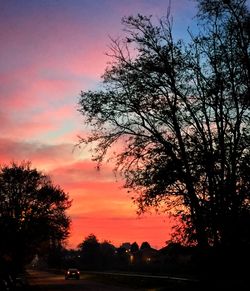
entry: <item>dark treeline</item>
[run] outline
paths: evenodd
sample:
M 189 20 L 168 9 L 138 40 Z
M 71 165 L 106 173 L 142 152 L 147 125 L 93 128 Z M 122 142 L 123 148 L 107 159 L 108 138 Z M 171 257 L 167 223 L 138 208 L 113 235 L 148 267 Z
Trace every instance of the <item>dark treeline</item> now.
M 94 234 L 90 234 L 79 244 L 77 249 L 65 250 L 67 249 L 62 250 L 61 257 L 61 266 L 59 267 L 66 269 L 70 267 L 75 267 L 82 270 L 101 271 L 105 271 L 110 270 L 150 272 L 157 273 L 190 274 L 188 275 L 194 274 L 195 269 L 195 250 L 191 247 L 185 247 L 178 243 L 170 243 L 165 247 L 158 250 L 154 248 L 146 241 L 139 245 L 135 242 L 132 243 L 126 242 L 117 247 L 108 241 L 99 242 L 97 238 Z
M 117 247 L 107 240 L 100 242 L 94 234 L 90 234 L 80 243 L 76 249 L 61 249 L 50 261 L 48 265 L 44 264 L 44 259 L 38 260 L 34 263 L 33 267 L 52 267 L 62 269 L 77 268 L 83 271 L 115 271 L 140 272 L 154 274 L 160 274 L 189 277 L 193 278 L 209 280 L 226 279 L 230 274 L 235 279 L 244 278 L 245 274 L 241 271 L 245 268 L 242 263 L 244 254 L 239 251 L 238 256 L 236 261 L 233 253 L 225 256 L 222 251 L 218 257 L 218 253 L 213 248 L 209 249 L 205 252 L 201 252 L 197 246 L 185 246 L 179 243 L 173 242 L 167 242 L 166 246 L 159 249 L 155 249 L 146 241 L 139 245 L 135 242 L 132 243 L 126 242 Z M 236 262 L 238 272 L 235 272 L 235 264 Z M 213 263 L 216 256 L 216 264 Z

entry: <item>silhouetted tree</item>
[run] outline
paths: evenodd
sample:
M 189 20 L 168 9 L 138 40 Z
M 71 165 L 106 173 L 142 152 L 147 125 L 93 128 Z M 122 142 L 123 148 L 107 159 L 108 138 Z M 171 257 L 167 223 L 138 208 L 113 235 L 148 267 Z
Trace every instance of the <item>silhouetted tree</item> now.
M 138 193 L 134 198 L 139 207 L 139 211 L 145 211 L 149 206 L 158 207 L 164 204 L 167 210 L 173 212 L 182 218 L 190 240 L 197 242 L 200 247 L 205 248 L 209 245 L 216 246 L 229 246 L 250 243 L 250 118 L 249 39 L 249 13 L 244 0 L 231 0 L 227 1 L 211 0 L 204 1 L 198 0 L 199 10 L 198 17 L 200 32 L 196 35 L 190 33 L 191 41 L 186 45 L 180 40 L 175 41 L 172 32 L 172 22 L 169 15 L 161 20 L 158 26 L 153 24 L 150 17 L 140 15 L 136 17 L 130 16 L 122 20 L 128 35 L 124 40 L 112 40 L 110 55 L 113 61 L 106 70 L 103 79 L 103 90 L 82 92 L 79 102 L 79 110 L 86 118 L 85 122 L 92 126 L 93 131 L 89 138 L 79 140 L 84 143 L 94 142 L 96 146 L 95 160 L 101 163 L 105 156 L 109 156 L 109 150 L 113 144 L 119 144 L 115 153 L 116 169 L 124 175 L 126 182 L 124 186 Z
M 90 234 L 84 239 L 82 243 L 80 243 L 78 247 L 80 252 L 81 263 L 84 268 L 91 269 L 96 269 L 100 268 L 101 264 L 101 257 L 100 244 L 98 240 L 94 234 Z
M 7 257 L 17 266 L 21 267 L 26 262 L 38 253 L 48 252 L 48 248 L 52 241 L 57 242 L 57 247 L 68 237 L 70 220 L 65 211 L 69 208 L 71 203 L 67 194 L 58 186 L 53 185 L 49 177 L 35 169 L 31 168 L 30 162 L 24 162 L 19 165 L 13 162 L 10 166 L 1 166 L 0 172 L 0 255 Z
M 116 256 L 117 268 L 124 269 L 126 269 L 128 267 L 129 263 L 130 256 L 128 250 L 124 247 L 121 246 L 117 248 L 116 252 Z
M 64 269 L 73 268 L 80 268 L 80 251 L 77 249 L 69 249 L 63 248 L 62 251 L 62 256 L 61 254 L 62 260 L 62 265 Z
M 131 244 L 129 242 L 125 242 L 121 244 L 120 247 L 121 248 L 123 248 L 127 251 L 129 251 L 131 247 Z
M 137 251 L 139 251 L 139 247 L 137 243 L 135 242 L 131 244 L 131 249 L 130 247 L 131 253 L 139 252 Z
M 115 263 L 115 257 L 116 249 L 114 245 L 113 245 L 108 241 L 99 242 L 97 238 L 94 234 L 90 234 L 84 239 L 82 243 L 80 243 L 78 247 L 79 251 L 81 266 L 82 268 L 89 269 L 109 269 L 113 267 Z
M 150 244 L 146 241 L 147 242 L 142 242 L 141 247 L 140 245 L 140 250 L 149 249 L 151 248 Z
M 109 269 L 113 267 L 115 262 L 115 253 L 116 249 L 115 246 L 108 241 L 105 241 L 101 243 L 100 244 L 101 262 L 103 270 L 104 269 Z
M 51 238 L 49 242 L 49 244 L 47 248 L 47 262 L 49 267 L 60 268 L 63 266 L 64 249 L 60 240 L 58 241 L 57 239 Z

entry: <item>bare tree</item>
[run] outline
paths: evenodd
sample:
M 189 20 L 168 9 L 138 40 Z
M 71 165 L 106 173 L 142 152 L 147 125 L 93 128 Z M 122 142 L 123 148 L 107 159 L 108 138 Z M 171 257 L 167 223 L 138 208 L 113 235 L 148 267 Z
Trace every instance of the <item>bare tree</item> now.
M 133 198 L 142 212 L 151 206 L 156 207 L 163 203 L 168 211 L 172 211 L 181 217 L 190 241 L 197 242 L 200 247 L 224 245 L 232 245 L 236 243 L 250 242 L 249 220 L 250 216 L 249 201 L 250 140 L 249 81 L 249 12 L 243 0 L 229 1 L 197 1 L 199 5 L 198 19 L 201 30 L 194 36 L 190 31 L 191 41 L 187 44 L 180 40 L 175 41 L 172 31 L 172 23 L 170 15 L 160 20 L 157 26 L 152 23 L 151 17 L 141 16 L 124 18 L 123 23 L 128 36 L 121 40 L 112 40 L 110 51 L 112 61 L 103 76 L 103 88 L 97 91 L 82 92 L 79 102 L 79 110 L 93 129 L 92 134 L 86 139 L 80 139 L 81 143 L 95 143 L 94 159 L 102 163 L 104 156 L 109 156 L 109 149 L 118 142 L 120 150 L 113 155 L 116 161 L 116 169 L 123 174 L 126 182 L 125 187 L 132 189 L 139 194 Z

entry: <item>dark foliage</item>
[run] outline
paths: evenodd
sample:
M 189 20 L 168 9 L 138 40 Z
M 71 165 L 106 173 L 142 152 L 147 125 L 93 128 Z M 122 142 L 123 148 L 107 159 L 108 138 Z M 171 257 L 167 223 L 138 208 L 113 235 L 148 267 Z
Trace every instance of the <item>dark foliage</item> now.
M 0 243 L 0 256 L 17 267 L 21 267 L 32 259 L 35 254 L 47 254 L 52 245 L 59 245 L 68 236 L 68 232 L 70 221 L 65 212 L 70 206 L 69 196 L 58 186 L 53 185 L 50 178 L 37 170 L 30 167 L 30 163 L 25 162 L 19 165 L 13 162 L 10 166 L 2 166 L 0 172 L 0 234 L 1 238 Z
M 212 246 L 218 248 L 245 247 L 250 245 L 250 105 L 249 26 L 249 12 L 243 0 L 220 1 L 205 1 L 199 0 L 198 20 L 201 31 L 194 36 L 190 31 L 191 41 L 187 44 L 180 40 L 175 40 L 172 34 L 172 23 L 169 15 L 161 20 L 158 26 L 153 24 L 150 17 L 140 15 L 136 17 L 132 16 L 122 19 L 128 36 L 121 40 L 112 40 L 110 56 L 112 60 L 103 77 L 103 90 L 82 92 L 79 102 L 79 111 L 84 115 L 85 121 L 94 128 L 91 137 L 79 141 L 86 143 L 94 142 L 96 146 L 95 158 L 100 164 L 105 156 L 110 157 L 110 147 L 118 143 L 117 150 L 113 157 L 116 161 L 117 169 L 122 173 L 126 182 L 124 186 L 139 194 L 133 198 L 142 212 L 149 207 L 164 206 L 166 210 L 181 218 L 182 222 L 181 230 L 188 243 L 198 244 L 203 249 Z
M 94 234 L 90 234 L 90 235 L 86 237 L 82 243 L 78 245 L 79 251 L 79 256 L 80 258 L 79 263 L 81 268 L 91 270 L 101 270 L 105 269 L 105 270 L 109 269 L 113 267 L 115 262 L 115 248 L 109 241 L 99 242 Z

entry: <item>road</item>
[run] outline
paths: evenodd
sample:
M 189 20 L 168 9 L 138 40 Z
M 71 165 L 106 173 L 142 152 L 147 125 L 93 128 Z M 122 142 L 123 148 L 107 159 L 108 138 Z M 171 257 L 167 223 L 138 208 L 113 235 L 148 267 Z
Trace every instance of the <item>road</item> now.
M 87 275 L 82 275 L 80 280 L 65 280 L 63 274 L 57 274 L 49 273 L 44 271 L 32 270 L 28 270 L 28 275 L 29 273 L 28 279 L 31 291 L 67 291 L 65 290 L 73 291 L 83 291 L 81 290 L 88 291 L 135 291 L 135 290 L 127 287 L 123 287 L 112 285 L 112 281 L 108 284 L 101 283 L 89 280 Z M 145 291 L 150 289 L 135 289 L 138 291 Z
M 185 291 L 190 290 L 195 291 L 205 290 L 204 288 L 200 288 L 196 281 L 184 278 L 165 276 L 155 276 L 134 274 L 99 272 L 92 272 L 81 274 L 80 280 L 64 280 L 64 274 L 58 274 L 35 270 L 29 270 L 28 281 L 30 286 L 29 291 L 67 291 L 65 290 L 76 291 L 128 291 Z

